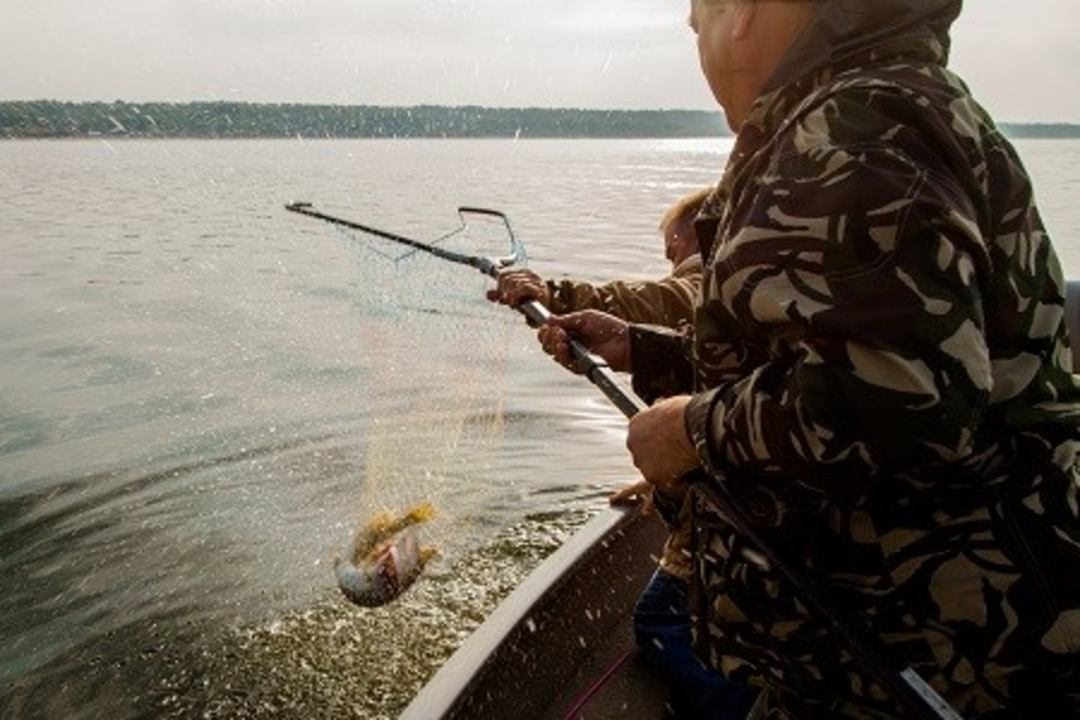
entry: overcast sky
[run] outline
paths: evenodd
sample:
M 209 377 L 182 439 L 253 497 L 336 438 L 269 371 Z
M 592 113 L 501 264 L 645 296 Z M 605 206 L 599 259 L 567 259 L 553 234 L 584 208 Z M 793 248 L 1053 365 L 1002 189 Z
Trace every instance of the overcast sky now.
M 692 36 L 684 23 L 689 0 L 5 0 L 0 20 L 0 99 L 130 100 L 227 100 L 326 103 L 712 109 L 714 105 L 699 72 Z M 1002 121 L 1080 121 L 1080 3 L 1075 0 L 969 0 L 954 30 L 953 64 L 995 116 Z

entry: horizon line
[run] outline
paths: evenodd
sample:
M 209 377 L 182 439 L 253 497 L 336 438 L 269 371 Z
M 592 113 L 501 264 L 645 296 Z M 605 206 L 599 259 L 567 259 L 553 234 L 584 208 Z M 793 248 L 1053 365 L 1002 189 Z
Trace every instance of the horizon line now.
M 608 108 L 602 107 L 526 105 L 486 105 L 473 103 L 455 104 L 424 103 L 394 104 L 252 100 L 207 99 L 193 100 L 127 100 L 119 98 L 112 100 L 74 100 L 42 97 L 31 99 L 0 99 L 0 104 L 13 103 L 56 103 L 78 105 L 114 105 L 119 104 L 136 105 L 169 104 L 173 105 L 196 104 L 221 104 L 244 105 L 351 108 L 433 108 L 456 109 L 472 108 L 498 110 L 537 110 L 591 112 L 657 112 L 715 114 L 724 113 L 720 108 L 713 109 L 666 107 Z M 1028 126 L 1051 125 L 1080 126 L 1080 120 L 994 120 L 998 125 L 1024 125 Z

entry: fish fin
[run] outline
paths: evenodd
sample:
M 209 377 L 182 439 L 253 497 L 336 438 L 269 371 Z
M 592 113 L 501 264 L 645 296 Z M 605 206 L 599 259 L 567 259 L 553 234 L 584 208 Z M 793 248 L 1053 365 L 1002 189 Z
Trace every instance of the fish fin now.
M 383 533 L 389 531 L 398 521 L 392 511 L 388 510 L 382 510 L 373 515 L 370 520 L 366 523 L 363 529 L 364 533 Z
M 412 524 L 422 523 L 430 520 L 437 515 L 437 511 L 433 503 L 426 501 L 414 506 L 407 511 L 405 518 Z
M 430 502 L 423 502 L 405 511 L 400 517 L 394 518 L 383 528 L 386 530 L 384 537 L 388 537 L 397 533 L 411 526 L 425 522 L 433 518 L 437 513 L 434 505 Z
M 357 530 L 352 543 L 352 550 L 351 554 L 354 561 L 365 555 L 374 547 L 390 537 L 401 529 L 401 522 L 390 510 L 384 510 L 377 513 Z
M 438 513 L 432 502 L 423 502 L 411 508 L 400 516 L 395 516 L 393 512 L 387 510 L 381 511 L 375 515 L 357 532 L 352 545 L 351 559 L 358 563 L 378 552 L 380 546 L 396 534 L 409 527 L 430 520 Z

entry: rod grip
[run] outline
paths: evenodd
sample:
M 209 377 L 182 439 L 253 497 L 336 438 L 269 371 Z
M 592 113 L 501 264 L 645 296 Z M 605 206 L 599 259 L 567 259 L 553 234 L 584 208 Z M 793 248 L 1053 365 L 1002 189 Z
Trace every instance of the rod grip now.
M 570 350 L 586 378 L 592 382 L 628 419 L 646 407 L 642 401 L 622 387 L 611 368 L 603 358 L 590 352 L 586 347 L 577 340 L 571 339 Z M 518 311 L 524 315 L 532 326 L 538 327 L 546 322 L 553 314 L 537 300 L 529 300 L 517 306 Z

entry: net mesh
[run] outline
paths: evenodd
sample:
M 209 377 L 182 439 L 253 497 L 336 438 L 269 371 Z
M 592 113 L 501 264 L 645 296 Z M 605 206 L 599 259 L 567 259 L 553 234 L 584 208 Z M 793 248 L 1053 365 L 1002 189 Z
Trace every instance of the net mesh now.
M 427 532 L 440 538 L 456 512 L 469 504 L 469 474 L 483 474 L 482 464 L 503 441 L 505 397 L 510 334 L 522 331 L 520 318 L 484 301 L 484 291 L 492 286 L 492 280 L 474 269 L 370 234 L 327 224 L 326 228 L 347 250 L 351 280 L 349 289 L 355 312 L 355 330 L 364 341 L 365 355 L 363 362 L 369 372 L 363 400 L 367 420 L 361 441 L 364 470 L 359 482 L 354 524 L 362 525 L 372 513 L 385 509 L 399 509 L 423 500 L 436 503 L 441 517 Z M 465 225 L 430 242 L 437 246 L 463 255 L 506 256 L 511 249 L 511 239 L 502 219 L 465 215 Z

